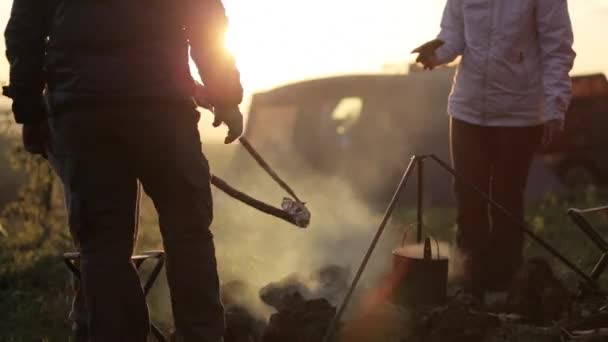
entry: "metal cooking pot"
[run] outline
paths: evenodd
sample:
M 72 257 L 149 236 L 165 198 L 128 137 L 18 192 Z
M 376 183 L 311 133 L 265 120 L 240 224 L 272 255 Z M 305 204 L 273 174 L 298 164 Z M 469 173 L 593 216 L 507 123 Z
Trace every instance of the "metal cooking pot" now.
M 393 270 L 392 275 L 394 287 L 393 296 L 393 301 L 397 304 L 409 308 L 420 308 L 445 304 L 447 293 L 448 265 L 449 259 L 440 255 L 439 245 L 435 239 L 437 250 L 435 257 L 432 255 L 431 244 L 431 239 L 426 237 L 422 251 L 419 245 L 409 246 L 403 246 L 393 251 Z

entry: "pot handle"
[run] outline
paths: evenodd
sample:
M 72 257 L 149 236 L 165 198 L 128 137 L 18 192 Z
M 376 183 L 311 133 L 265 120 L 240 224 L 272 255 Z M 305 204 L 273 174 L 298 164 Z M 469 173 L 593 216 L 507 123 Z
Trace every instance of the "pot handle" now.
M 405 243 L 407 238 L 407 236 L 409 232 L 413 227 L 413 224 L 407 224 L 401 239 L 401 243 L 400 245 L 401 247 L 405 247 Z
M 439 260 L 441 258 L 440 253 L 440 249 L 438 241 L 434 236 L 430 235 L 429 237 L 433 240 L 435 241 L 437 251 L 436 255 L 436 259 Z
M 407 238 L 407 236 L 409 232 L 413 227 L 413 224 L 408 224 L 402 236 L 401 243 L 401 247 L 405 247 L 405 242 Z M 438 261 L 441 257 L 440 252 L 440 248 L 438 240 L 433 236 L 431 234 L 429 237 L 433 240 L 435 241 L 437 253 L 436 254 L 436 259 L 438 259 Z

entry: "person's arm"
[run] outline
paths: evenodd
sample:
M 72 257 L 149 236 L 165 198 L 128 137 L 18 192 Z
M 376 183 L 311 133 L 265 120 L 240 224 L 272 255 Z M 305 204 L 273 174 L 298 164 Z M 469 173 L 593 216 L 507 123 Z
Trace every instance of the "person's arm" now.
M 572 84 L 569 73 L 572 68 L 576 54 L 573 49 L 573 35 L 571 23 L 568 11 L 567 0 L 538 0 L 538 5 L 536 15 L 537 32 L 539 37 L 542 66 L 542 77 L 545 96 L 545 109 L 549 116 L 550 120 L 558 120 L 563 122 L 572 97 Z
M 6 49 L 6 55 L 10 65 L 10 85 L 4 88 L 4 95 L 13 99 L 13 112 L 16 122 L 27 125 L 36 125 L 45 120 L 45 107 L 43 99 L 43 90 L 45 86 L 45 47 L 48 34 L 46 12 L 46 1 L 36 0 L 14 0 L 9 21 L 5 31 Z
M 447 0 L 441 23 L 441 30 L 437 38 L 443 42 L 444 44 L 437 49 L 435 53 L 438 65 L 446 64 L 451 62 L 464 53 L 465 45 L 464 26 L 464 22 L 462 10 L 462 0 Z
M 217 108 L 228 108 L 237 106 L 241 103 L 243 96 L 243 90 L 240 80 L 240 76 L 233 57 L 225 47 L 225 38 L 228 22 L 224 7 L 221 0 L 188 0 L 188 6 L 186 14 L 186 30 L 191 50 L 191 56 L 197 67 L 202 81 L 205 85 L 207 99 L 211 105 Z

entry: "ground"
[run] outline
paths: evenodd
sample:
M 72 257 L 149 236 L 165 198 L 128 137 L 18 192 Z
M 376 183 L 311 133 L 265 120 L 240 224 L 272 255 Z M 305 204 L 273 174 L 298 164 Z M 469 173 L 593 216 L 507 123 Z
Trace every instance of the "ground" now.
M 21 229 L 18 222 L 4 219 L 5 228 L 0 230 L 0 326 L 0 342 L 43 341 L 68 341 L 70 327 L 65 318 L 69 307 L 67 273 L 61 260 L 62 253 L 71 249 L 66 234 L 58 234 L 39 244 L 31 245 L 30 240 L 36 240 L 36 230 L 26 225 Z M 589 207 L 608 203 L 603 192 L 593 189 L 588 189 L 568 198 L 547 194 L 544 199 L 528 205 L 527 218 L 533 230 L 560 250 L 584 270 L 590 270 L 599 256 L 598 251 L 567 218 L 566 210 L 571 207 Z M 234 226 L 217 230 L 218 252 L 223 278 L 229 280 L 246 268 L 257 270 L 262 274 L 278 262 L 261 249 L 247 250 L 246 254 L 235 252 L 233 246 L 236 241 L 247 240 L 249 244 L 263 243 L 259 236 L 245 236 L 247 229 Z M 426 214 L 427 233 L 445 241 L 453 240 L 453 208 L 429 208 Z M 158 321 L 163 329 L 170 330 L 171 319 L 164 278 L 162 274 L 158 286 L 152 291 L 150 304 L 153 320 Z M 142 234 L 137 248 L 141 250 L 161 247 L 156 227 L 156 223 L 150 203 L 143 202 Z M 542 256 L 550 260 L 558 277 L 566 282 L 573 289 L 578 279 L 567 269 L 550 257 L 536 244 L 528 242 L 526 249 L 526 256 Z M 286 255 L 298 252 L 297 239 L 305 234 L 314 234 L 314 229 L 322 229 L 322 224 L 312 224 L 312 232 L 281 229 L 282 234 L 297 237 L 273 245 L 275 252 Z M 397 246 L 402 225 L 394 225 L 386 234 L 384 244 L 388 246 Z M 412 222 L 415 215 L 413 208 L 401 208 L 396 216 L 398 222 Z M 350 254 L 353 266 L 361 260 L 363 249 L 356 249 Z M 608 225 L 606 217 L 596 217 L 591 220 L 599 227 Z M 264 221 L 266 234 L 271 234 L 276 227 L 272 221 Z M 218 225 L 226 222 L 221 213 L 217 217 Z M 219 212 L 225 207 L 221 199 L 217 205 Z M 261 315 L 268 314 L 268 308 L 260 307 Z M 360 246 L 366 246 L 369 240 L 364 238 Z M 601 284 L 608 285 L 608 279 L 604 277 Z M 343 210 L 348 215 L 349 208 L 345 206 Z M 314 261 L 314 256 L 305 255 Z

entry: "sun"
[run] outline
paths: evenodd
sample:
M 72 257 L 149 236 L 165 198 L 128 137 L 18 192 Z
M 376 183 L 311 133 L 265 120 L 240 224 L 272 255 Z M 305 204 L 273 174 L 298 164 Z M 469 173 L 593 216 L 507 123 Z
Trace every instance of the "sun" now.
M 277 68 L 273 68 L 272 61 L 264 56 L 268 50 L 256 48 L 255 44 L 260 42 L 258 39 L 254 38 L 252 33 L 242 29 L 242 25 L 232 23 L 225 36 L 225 44 L 226 48 L 235 58 L 241 74 L 242 81 L 247 91 L 255 91 L 266 88 L 272 84 L 272 79 L 277 76 L 273 71 Z
M 234 55 L 241 72 L 244 85 L 249 92 L 262 90 L 299 80 L 347 73 L 378 72 L 386 63 L 412 60 L 411 50 L 423 42 L 436 36 L 444 1 L 388 0 L 379 0 L 383 5 L 372 4 L 366 1 L 338 0 L 310 0 L 306 1 L 278 0 L 224 0 L 229 20 L 229 26 L 225 41 L 227 47 Z
M 245 87 L 250 90 L 266 89 L 288 82 L 327 73 L 346 62 L 337 54 L 331 52 L 340 41 L 341 32 L 347 29 L 344 25 L 339 25 L 340 17 L 335 17 L 331 12 L 337 12 L 333 5 L 329 2 L 323 6 L 324 11 L 320 11 L 318 6 L 302 2 L 271 0 L 249 1 L 229 0 L 225 3 L 229 20 L 229 26 L 225 40 L 227 49 L 235 56 L 242 75 Z M 310 18 L 315 18 L 314 23 L 310 23 Z

